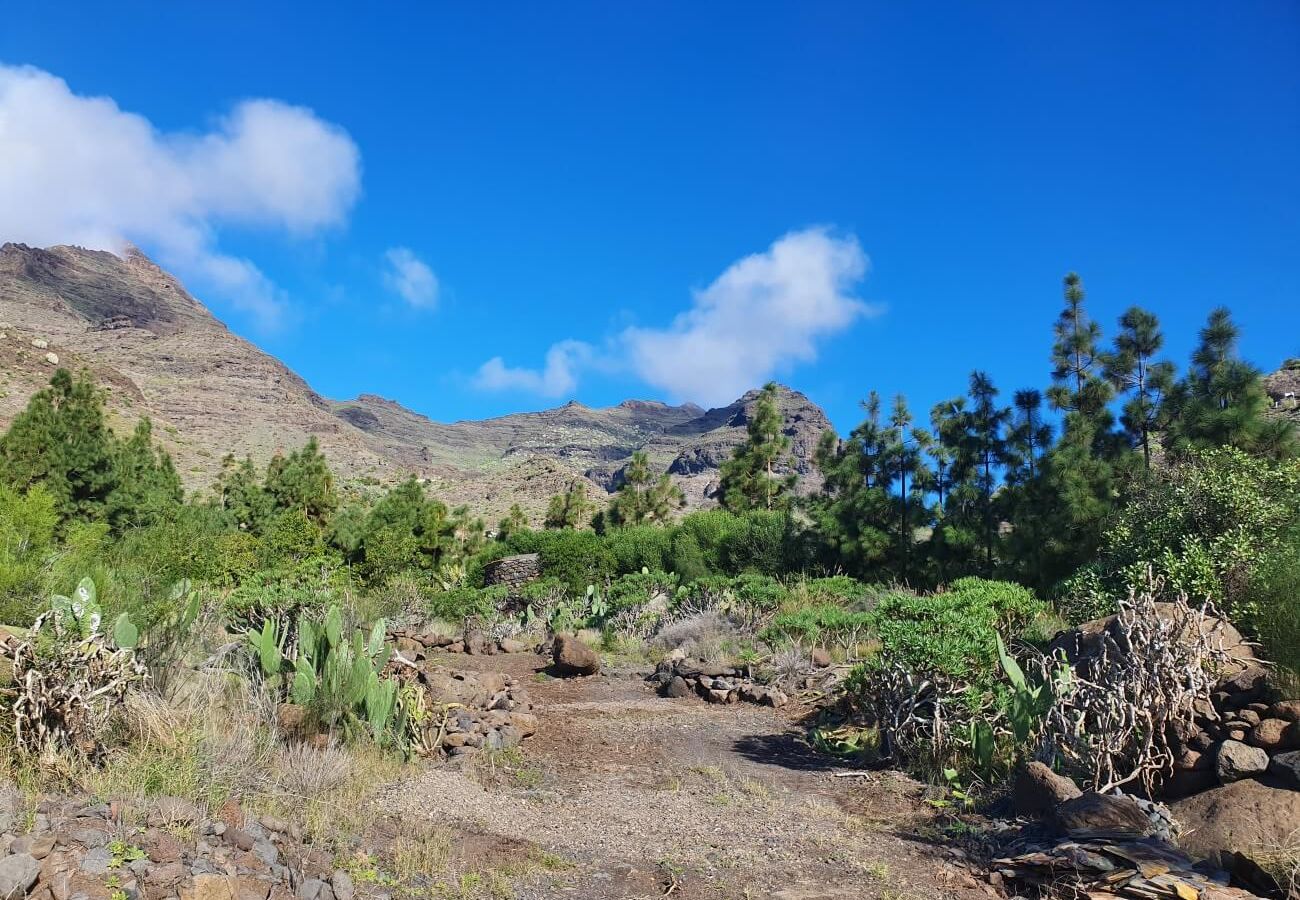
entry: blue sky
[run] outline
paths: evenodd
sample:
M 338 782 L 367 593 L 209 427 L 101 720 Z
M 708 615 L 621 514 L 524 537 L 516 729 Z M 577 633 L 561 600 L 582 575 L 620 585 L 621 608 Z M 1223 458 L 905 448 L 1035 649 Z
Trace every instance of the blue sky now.
M 1008 397 L 1014 388 L 1047 383 L 1050 334 L 1065 271 L 1082 273 L 1095 315 L 1108 330 L 1128 304 L 1148 305 L 1165 322 L 1170 354 L 1181 366 L 1210 307 L 1230 305 L 1244 330 L 1244 354 L 1263 368 L 1300 353 L 1300 7 L 1293 3 L 798 3 L 384 4 L 316 4 L 309 12 L 273 4 L 118 3 L 23 4 L 5 12 L 0 62 L 30 90 L 19 134 L 59 146 L 0 187 L 0 240 L 132 240 L 169 265 L 234 329 L 274 353 L 332 398 L 376 392 L 444 421 L 580 401 L 599 406 L 633 396 L 714 400 L 737 382 L 773 376 L 810 394 L 847 430 L 866 391 L 905 392 L 918 412 L 962 389 L 971 368 L 987 368 Z

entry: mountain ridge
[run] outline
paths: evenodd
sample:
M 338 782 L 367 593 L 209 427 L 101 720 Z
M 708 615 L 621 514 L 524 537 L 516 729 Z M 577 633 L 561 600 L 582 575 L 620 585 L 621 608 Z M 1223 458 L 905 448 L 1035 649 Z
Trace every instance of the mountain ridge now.
M 205 489 L 213 482 L 227 453 L 252 456 L 259 465 L 314 438 L 344 482 L 373 488 L 416 474 L 442 499 L 496 516 L 517 502 L 536 519 L 550 497 L 575 479 L 587 479 L 593 491 L 614 489 L 632 452 L 645 449 L 656 471 L 670 472 L 694 509 L 714 503 L 719 465 L 742 440 L 756 391 L 718 409 L 633 398 L 608 407 L 590 407 L 576 401 L 549 409 L 444 424 L 378 394 L 364 392 L 349 401 L 325 398 L 282 362 L 229 330 L 175 278 L 134 247 L 118 254 L 67 246 L 36 248 L 8 242 L 0 246 L 0 426 L 6 426 L 59 366 L 89 370 L 104 390 L 111 425 L 126 428 L 147 414 L 190 490 Z M 794 453 L 791 463 L 806 491 L 820 484 L 811 455 L 821 432 L 831 427 L 825 413 L 804 395 L 783 386 L 779 401 Z

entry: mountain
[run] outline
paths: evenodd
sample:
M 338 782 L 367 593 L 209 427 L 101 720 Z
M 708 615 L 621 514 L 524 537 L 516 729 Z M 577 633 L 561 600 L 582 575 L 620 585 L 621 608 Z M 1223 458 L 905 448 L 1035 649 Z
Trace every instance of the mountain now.
M 433 492 L 451 504 L 466 503 L 492 517 L 516 502 L 535 515 L 574 478 L 587 478 L 594 492 L 616 489 L 631 453 L 644 449 L 658 471 L 666 471 L 682 486 L 691 507 L 712 505 L 720 464 L 743 439 L 757 391 L 717 410 L 633 399 L 608 408 L 591 408 L 575 402 L 551 410 L 443 424 L 370 393 L 345 402 L 325 399 L 282 363 L 228 330 L 174 278 L 135 249 L 121 255 L 66 246 L 39 249 L 11 243 L 0 246 L 0 426 L 6 426 L 59 366 L 88 370 L 105 390 L 111 425 L 122 431 L 147 414 L 190 490 L 207 489 L 228 453 L 251 456 L 262 466 L 275 452 L 293 450 L 315 436 L 341 480 L 362 489 L 392 483 L 414 474 L 428 481 Z M 812 458 L 820 434 L 831 427 L 823 411 L 800 393 L 781 387 L 779 400 L 801 490 L 813 490 L 821 483 Z

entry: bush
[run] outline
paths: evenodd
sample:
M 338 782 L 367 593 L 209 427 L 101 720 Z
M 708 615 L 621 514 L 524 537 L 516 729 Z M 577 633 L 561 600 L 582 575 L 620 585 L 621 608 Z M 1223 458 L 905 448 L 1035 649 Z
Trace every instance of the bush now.
M 604 539 L 592 532 L 565 529 L 554 531 L 521 532 L 511 536 L 508 544 L 515 553 L 538 552 L 543 572 L 548 576 L 559 579 L 575 594 L 583 593 L 589 584 L 602 584 L 616 573 L 616 562 Z
M 462 587 L 433 593 L 428 598 L 426 610 L 431 618 L 440 619 L 450 622 L 459 623 L 471 618 L 491 619 L 496 617 L 500 606 L 506 601 L 509 591 L 505 585 L 495 585 L 487 588 Z
M 1029 591 L 1017 584 L 965 577 L 955 582 L 947 592 L 921 596 L 900 592 L 884 596 L 871 614 L 880 648 L 877 665 L 899 665 L 915 673 L 935 672 L 968 682 L 979 688 L 990 688 L 996 679 L 999 665 L 996 637 L 1015 635 L 1047 607 Z
M 258 572 L 246 579 L 225 597 L 223 611 L 233 629 L 242 631 L 259 628 L 269 618 L 283 621 L 296 618 L 303 611 L 321 611 L 333 600 L 351 592 L 351 586 L 347 571 L 336 565 L 336 561 L 330 558 L 311 558 L 285 569 Z
M 1253 574 L 1249 589 L 1249 608 L 1251 615 L 1243 624 L 1259 637 L 1266 657 L 1289 671 L 1293 679 L 1300 674 L 1300 532 L 1293 532 L 1279 547 L 1263 558 Z
M 605 543 L 613 559 L 614 571 L 621 574 L 639 572 L 643 569 L 654 571 L 664 571 L 671 556 L 672 534 L 671 529 L 649 525 L 641 525 L 610 530 L 605 536 Z
M 622 575 L 615 579 L 609 584 L 605 597 L 608 607 L 608 611 L 611 615 L 648 604 L 655 596 L 664 595 L 671 599 L 678 587 L 678 576 L 660 571 L 649 571 Z
M 1107 528 L 1095 571 L 1078 573 L 1061 587 L 1061 606 L 1068 610 L 1084 610 L 1089 614 L 1113 612 L 1119 599 L 1144 585 L 1149 567 L 1162 582 L 1168 596 L 1184 593 L 1195 599 L 1210 599 L 1233 618 L 1249 627 L 1259 611 L 1252 608 L 1251 583 L 1255 572 L 1300 523 L 1300 459 L 1277 463 L 1227 447 L 1191 453 L 1139 482 Z
M 761 634 L 762 639 L 774 645 L 779 645 L 792 642 L 803 646 L 817 646 L 821 647 L 838 646 L 850 652 L 859 644 L 865 641 L 871 632 L 875 621 L 869 613 L 849 611 L 838 605 L 823 603 L 778 615 Z

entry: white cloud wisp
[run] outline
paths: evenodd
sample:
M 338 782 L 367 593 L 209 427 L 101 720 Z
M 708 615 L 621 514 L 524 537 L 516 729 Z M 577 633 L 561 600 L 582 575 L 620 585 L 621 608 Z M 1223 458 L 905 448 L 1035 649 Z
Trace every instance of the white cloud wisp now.
M 155 247 L 163 263 L 204 280 L 266 328 L 276 327 L 285 312 L 285 298 L 251 261 L 218 250 L 216 231 L 222 226 L 278 230 L 299 238 L 344 223 L 360 192 L 360 154 L 345 131 L 318 118 L 311 110 L 268 99 L 244 100 L 205 133 L 163 133 L 140 115 L 122 110 L 111 98 L 76 95 L 62 79 L 36 68 L 0 65 L 0 238 L 42 246 L 64 243 L 120 252 L 129 242 Z
M 787 233 L 765 250 L 734 262 L 706 288 L 694 292 L 692 305 L 664 328 L 632 327 L 619 334 L 605 353 L 598 355 L 589 345 L 570 340 L 551 346 L 544 370 L 509 368 L 499 356 L 483 364 L 474 382 L 481 388 L 497 390 L 514 389 L 558 397 L 576 388 L 580 367 L 626 368 L 644 382 L 667 392 L 672 398 L 719 406 L 764 383 L 784 367 L 816 360 L 819 342 L 845 330 L 860 318 L 881 313 L 881 307 L 863 302 L 854 293 L 867 272 L 868 259 L 854 235 L 838 236 L 825 228 L 811 228 Z
M 383 276 L 385 284 L 396 293 L 410 306 L 416 309 L 431 309 L 436 306 L 439 292 L 439 282 L 431 267 L 408 248 L 399 246 L 388 249 L 384 254 L 385 266 Z

